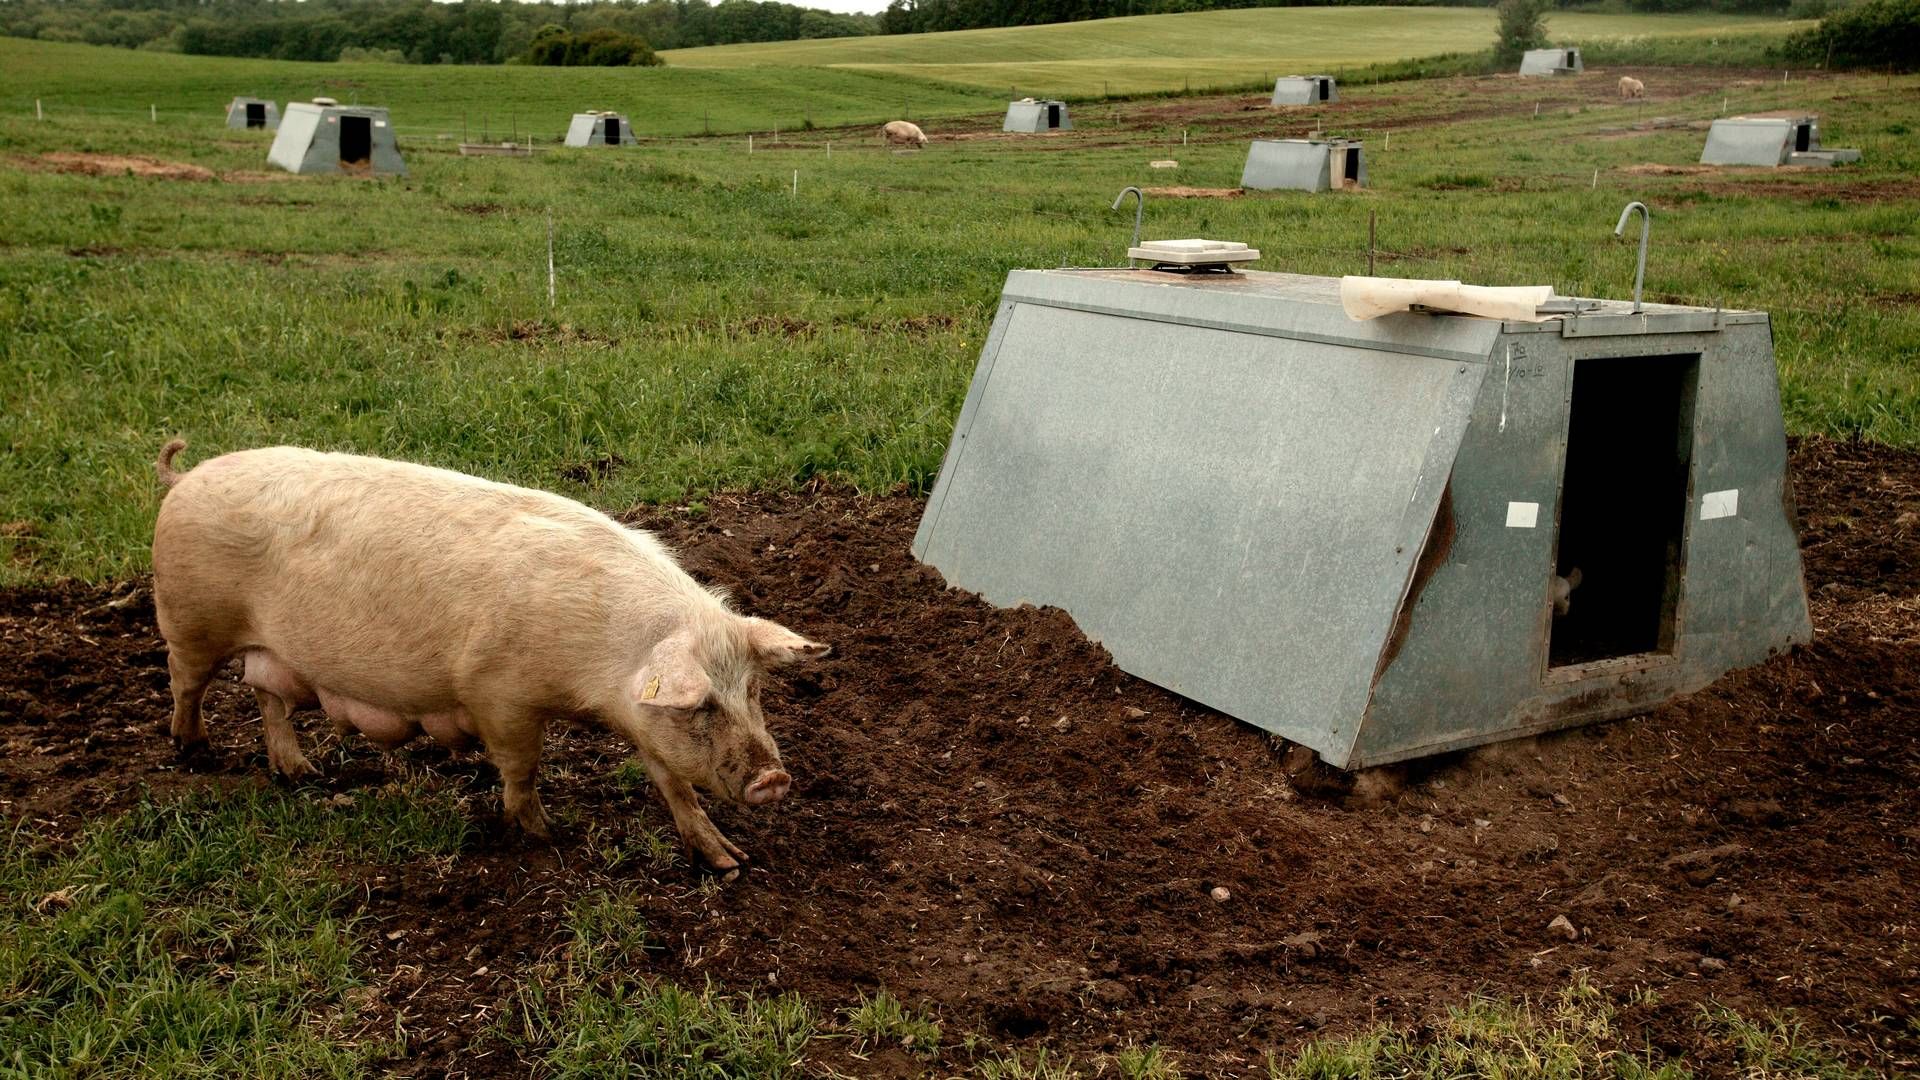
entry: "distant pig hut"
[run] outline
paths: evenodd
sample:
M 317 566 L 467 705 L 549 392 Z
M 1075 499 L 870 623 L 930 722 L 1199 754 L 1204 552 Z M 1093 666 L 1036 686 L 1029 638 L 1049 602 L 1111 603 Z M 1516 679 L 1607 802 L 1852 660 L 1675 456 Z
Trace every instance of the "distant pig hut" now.
M 340 105 L 332 98 L 316 98 L 312 103 L 298 102 L 288 104 L 268 157 L 269 163 L 297 174 L 406 175 L 386 108 Z
M 1829 166 L 1837 163 L 1858 161 L 1861 153 L 1856 149 L 1821 149 L 1817 119 L 1813 116 L 1787 117 L 1740 117 L 1713 120 L 1700 160 L 1701 164 L 1771 166 Z
M 251 97 L 237 96 L 227 105 L 226 126 L 230 129 L 254 129 L 277 130 L 280 124 L 280 113 L 274 102 Z
M 1003 124 L 1003 132 L 1030 133 L 1072 129 L 1066 103 L 1058 100 L 1037 100 L 1029 98 L 1009 103 Z
M 1584 69 L 1579 48 L 1551 48 L 1531 50 L 1524 52 L 1519 72 L 1523 76 L 1579 75 Z
M 565 140 L 565 146 L 572 147 L 636 145 L 638 141 L 633 135 L 630 126 L 622 114 L 612 111 L 591 111 L 573 115 Z
M 1311 192 L 1365 188 L 1368 180 L 1361 141 L 1344 139 L 1314 140 L 1257 140 L 1251 144 L 1241 180 L 1241 187 L 1254 190 L 1298 190 Z
M 1307 105 L 1338 101 L 1335 79 L 1329 76 L 1313 75 L 1309 76 L 1285 76 L 1276 80 L 1270 104 L 1276 106 Z
M 1171 262 L 1164 269 L 1012 270 L 912 547 L 917 558 L 992 604 L 1060 607 L 1128 673 L 1314 750 L 1341 769 L 1382 764 L 1650 710 L 1811 637 L 1769 320 L 1763 312 L 1550 297 L 1547 287 L 1493 316 L 1459 314 L 1426 298 L 1356 319 L 1340 279 Z M 1437 296 L 1466 295 L 1457 282 L 1431 282 Z

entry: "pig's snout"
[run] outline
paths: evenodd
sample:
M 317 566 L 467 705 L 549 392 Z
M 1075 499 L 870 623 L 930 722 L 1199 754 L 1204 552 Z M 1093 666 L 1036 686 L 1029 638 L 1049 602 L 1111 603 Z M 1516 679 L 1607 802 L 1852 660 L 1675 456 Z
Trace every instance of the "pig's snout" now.
M 776 767 L 764 770 L 745 788 L 744 801 L 750 805 L 764 805 L 779 802 L 787 795 L 791 786 L 791 776 L 784 770 Z

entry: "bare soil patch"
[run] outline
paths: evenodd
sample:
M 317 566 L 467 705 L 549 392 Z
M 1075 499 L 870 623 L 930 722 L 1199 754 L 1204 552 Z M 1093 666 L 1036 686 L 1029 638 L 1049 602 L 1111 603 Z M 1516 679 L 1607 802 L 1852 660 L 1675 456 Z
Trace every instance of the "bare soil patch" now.
M 1232 199 L 1241 197 L 1245 192 L 1240 188 L 1208 188 L 1184 186 L 1144 188 L 1146 194 L 1158 197 L 1191 198 Z
M 165 180 L 212 181 L 218 179 L 212 170 L 188 163 L 172 162 L 146 156 L 67 152 L 53 152 L 40 155 L 39 160 L 58 172 L 95 176 L 121 176 L 128 175 Z
M 836 645 L 832 659 L 770 686 L 765 706 L 797 783 L 793 798 L 769 812 L 717 807 L 715 819 L 756 861 L 742 884 L 717 890 L 683 862 L 628 861 L 609 870 L 583 839 L 590 823 L 608 844 L 669 824 L 657 799 L 613 780 L 622 745 L 597 728 L 555 730 L 543 784 L 563 827 L 556 847 L 526 841 L 492 824 L 498 783 L 481 760 L 423 747 L 398 754 L 474 795 L 481 837 L 453 861 L 348 869 L 376 987 L 375 1028 L 403 1013 L 414 1050 L 388 1067 L 402 1075 L 525 1075 L 529 1066 L 487 1033 L 518 976 L 563 942 L 560 919 L 570 898 L 609 885 L 633 891 L 658 944 L 641 974 L 760 992 L 800 990 L 828 1009 L 877 986 L 938 1009 L 949 1028 L 1084 1056 L 1128 1042 L 1162 1042 L 1203 1075 L 1261 1075 L 1264 1053 L 1383 1019 L 1418 1021 L 1476 992 L 1548 993 L 1583 975 L 1614 992 L 1651 987 L 1660 1000 L 1625 1012 L 1631 1038 L 1715 1076 L 1731 1072 L 1694 1022 L 1708 1000 L 1753 1012 L 1790 1007 L 1857 1060 L 1891 1070 L 1920 1056 L 1920 927 L 1913 918 L 1920 829 L 1920 455 L 1822 440 L 1797 440 L 1793 462 L 1816 641 L 1638 719 L 1426 762 L 1393 777 L 1289 782 L 1283 743 L 1123 674 L 1057 610 L 996 610 L 944 584 L 908 554 L 921 500 L 829 491 L 711 498 L 705 515 L 667 508 L 639 513 L 702 578 L 731 586 L 743 606 Z M 57 835 L 131 803 L 138 790 L 267 784 L 252 698 L 227 681 L 210 696 L 211 756 L 186 772 L 166 745 L 167 679 L 143 584 L 108 589 L 66 585 L 0 594 L 0 816 Z M 316 798 L 381 782 L 398 764 L 305 719 L 329 772 Z M 908 1072 L 904 1058 L 843 1065 L 860 1076 Z M 1557 915 L 1574 925 L 1573 941 L 1547 930 Z

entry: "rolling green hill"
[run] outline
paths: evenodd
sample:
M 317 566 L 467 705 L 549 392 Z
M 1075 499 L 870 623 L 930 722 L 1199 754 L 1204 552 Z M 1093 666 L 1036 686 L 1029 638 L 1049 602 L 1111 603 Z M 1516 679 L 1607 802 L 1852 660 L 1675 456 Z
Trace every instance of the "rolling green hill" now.
M 1005 89 L 1064 96 L 1161 91 L 1245 83 L 1299 69 L 1325 70 L 1487 48 L 1493 41 L 1495 16 L 1491 9 L 1342 7 L 1245 9 L 915 35 L 834 39 L 713 47 L 667 52 L 668 63 L 684 69 L 811 65 L 922 78 L 998 91 Z M 1550 16 L 1547 27 L 1554 40 L 1572 43 L 1636 37 L 1682 35 L 1708 40 L 1731 34 L 1786 31 L 1796 25 L 1777 19 L 1719 15 L 1602 15 L 1566 13 Z
M 156 104 L 163 119 L 190 113 L 218 117 L 233 94 L 251 94 L 286 102 L 321 95 L 389 107 L 397 130 L 411 136 L 461 133 L 465 123 L 477 139 L 485 124 L 497 138 L 513 129 L 545 139 L 563 134 L 570 114 L 595 107 L 627 112 L 637 131 L 655 136 L 790 128 L 810 119 L 819 126 L 883 122 L 908 112 L 917 117 L 994 111 L 1003 105 L 1003 95 L 888 73 L 822 67 L 680 68 L 550 68 L 515 66 L 422 66 L 376 63 L 322 63 L 188 56 L 0 37 L 0 113 L 31 116 L 36 98 L 55 114 L 145 115 Z

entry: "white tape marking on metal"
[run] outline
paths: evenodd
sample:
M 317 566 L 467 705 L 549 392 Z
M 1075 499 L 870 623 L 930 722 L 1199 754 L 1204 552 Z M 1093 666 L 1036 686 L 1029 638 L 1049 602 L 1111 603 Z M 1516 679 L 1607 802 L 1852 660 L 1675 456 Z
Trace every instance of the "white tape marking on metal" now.
M 1510 501 L 1507 505 L 1506 527 L 1534 529 L 1537 523 L 1539 504 L 1535 502 L 1526 502 Z
M 1701 501 L 1699 517 L 1702 521 L 1738 516 L 1738 488 L 1705 493 Z

